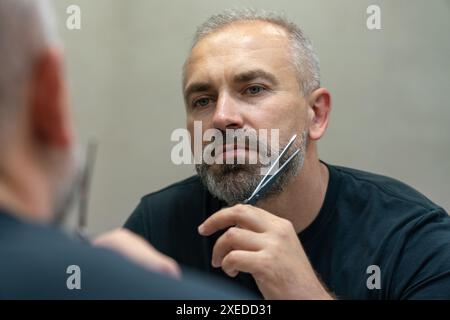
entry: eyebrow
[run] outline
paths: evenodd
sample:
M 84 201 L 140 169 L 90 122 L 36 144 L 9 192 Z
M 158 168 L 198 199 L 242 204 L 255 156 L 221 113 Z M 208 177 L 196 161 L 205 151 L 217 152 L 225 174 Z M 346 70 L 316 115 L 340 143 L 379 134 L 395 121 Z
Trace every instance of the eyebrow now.
M 257 69 L 255 70 L 251 70 L 238 74 L 234 77 L 234 82 L 248 82 L 252 81 L 256 79 L 264 79 L 270 82 L 274 85 L 278 85 L 278 81 L 276 77 L 272 74 L 268 72 L 261 69 Z
M 185 90 L 184 95 L 185 99 L 187 100 L 193 93 L 209 91 L 212 87 L 210 84 L 206 83 L 199 82 L 197 83 L 193 83 L 189 85 L 188 86 Z

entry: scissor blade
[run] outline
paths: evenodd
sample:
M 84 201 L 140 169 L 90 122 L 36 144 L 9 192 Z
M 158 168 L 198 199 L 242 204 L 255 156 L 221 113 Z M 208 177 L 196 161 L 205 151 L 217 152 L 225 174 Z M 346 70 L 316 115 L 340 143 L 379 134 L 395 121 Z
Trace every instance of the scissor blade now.
M 87 224 L 88 205 L 89 199 L 89 192 L 91 180 L 96 158 L 98 145 L 96 141 L 91 141 L 88 146 L 86 156 L 86 160 L 83 172 L 82 179 L 80 187 L 80 200 L 78 222 L 78 231 L 82 233 L 86 230 Z
M 300 151 L 300 149 L 299 149 L 294 152 L 282 166 L 271 176 L 267 180 L 260 188 L 257 193 L 252 196 L 243 203 L 248 204 L 254 205 L 265 193 L 276 180 L 280 175 L 280 174 L 286 170 L 288 163 L 289 163 L 293 160 L 295 156 L 297 156 Z
M 292 145 L 296 139 L 298 134 L 294 134 L 288 143 L 282 151 L 277 158 L 272 164 L 267 172 L 263 177 L 259 183 L 250 197 L 250 198 L 257 194 L 262 186 L 272 176 L 272 172 L 277 164 L 278 164 L 280 160 Z

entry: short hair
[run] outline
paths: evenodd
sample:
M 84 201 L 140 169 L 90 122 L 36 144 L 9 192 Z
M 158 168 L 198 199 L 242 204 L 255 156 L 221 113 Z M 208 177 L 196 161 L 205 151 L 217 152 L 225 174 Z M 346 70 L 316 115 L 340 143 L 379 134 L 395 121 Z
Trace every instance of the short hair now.
M 307 96 L 312 92 L 320 87 L 320 62 L 310 40 L 296 24 L 290 21 L 283 15 L 276 12 L 253 10 L 255 9 L 230 9 L 212 16 L 199 26 L 195 34 L 191 50 L 194 48 L 197 43 L 207 36 L 223 28 L 236 22 L 259 21 L 265 21 L 281 27 L 287 32 L 291 44 L 293 64 L 298 74 L 298 79 L 303 96 Z M 185 81 L 185 73 L 186 63 L 183 72 L 183 78 Z
M 6 133 L 4 129 L 11 121 L 11 116 L 15 114 L 23 103 L 23 99 L 22 92 L 27 79 L 33 67 L 38 56 L 44 49 L 57 41 L 55 22 L 50 2 L 47 0 L 0 0 L 0 118 L 0 139 L 5 138 Z

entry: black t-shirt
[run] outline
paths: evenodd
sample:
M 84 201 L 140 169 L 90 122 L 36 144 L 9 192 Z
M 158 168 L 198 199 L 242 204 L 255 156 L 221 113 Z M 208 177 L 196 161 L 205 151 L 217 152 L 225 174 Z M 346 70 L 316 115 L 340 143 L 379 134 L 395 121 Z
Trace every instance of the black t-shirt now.
M 156 273 L 151 272 L 136 265 L 109 250 L 95 248 L 84 242 L 73 239 L 55 228 L 33 224 L 22 221 L 7 213 L 0 210 L 0 299 L 140 299 L 223 299 L 252 298 L 247 293 L 223 283 L 218 283 L 212 279 L 206 280 L 193 273 L 185 273 L 182 281 L 178 281 Z M 75 265 L 80 269 L 68 268 Z M 80 284 L 74 290 L 72 286 Z
M 299 234 L 299 238 L 317 274 L 324 283 L 338 298 L 355 299 L 450 299 L 450 218 L 444 210 L 410 187 L 396 180 L 383 176 L 347 168 L 327 165 L 330 177 L 324 202 L 318 215 L 311 225 Z M 194 176 L 157 192 L 145 196 L 127 221 L 125 227 L 143 236 L 157 248 L 182 264 L 210 273 L 215 273 L 240 284 L 260 294 L 253 279 L 247 274 L 240 273 L 236 279 L 228 278 L 224 271 L 211 267 L 211 252 L 218 235 L 203 237 L 198 234 L 197 227 L 208 217 L 225 205 L 210 195 L 198 177 Z M 380 283 L 375 279 L 380 274 Z

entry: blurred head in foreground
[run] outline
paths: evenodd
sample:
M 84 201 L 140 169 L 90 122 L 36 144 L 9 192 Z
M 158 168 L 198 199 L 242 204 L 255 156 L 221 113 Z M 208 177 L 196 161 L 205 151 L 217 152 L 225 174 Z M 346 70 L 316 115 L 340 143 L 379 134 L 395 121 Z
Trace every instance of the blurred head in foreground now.
M 25 218 L 41 222 L 48 222 L 57 218 L 63 212 L 72 192 L 78 166 L 73 130 L 69 109 L 66 84 L 64 78 L 62 53 L 57 38 L 51 7 L 47 0 L 0 0 L 0 191 L 0 204 L 12 210 L 23 214 Z

